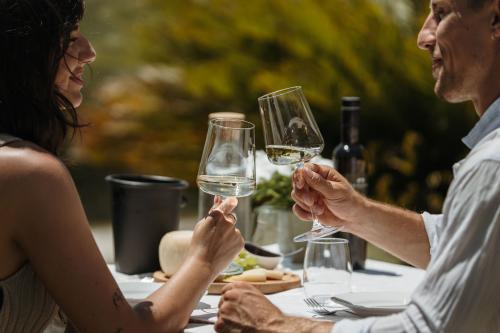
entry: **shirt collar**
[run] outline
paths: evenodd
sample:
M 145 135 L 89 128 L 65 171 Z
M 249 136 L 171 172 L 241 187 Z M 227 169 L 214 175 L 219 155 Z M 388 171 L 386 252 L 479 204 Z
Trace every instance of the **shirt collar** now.
M 482 139 L 495 130 L 500 127 L 500 98 L 497 99 L 485 112 L 467 136 L 462 139 L 463 143 L 471 149 L 473 149 Z

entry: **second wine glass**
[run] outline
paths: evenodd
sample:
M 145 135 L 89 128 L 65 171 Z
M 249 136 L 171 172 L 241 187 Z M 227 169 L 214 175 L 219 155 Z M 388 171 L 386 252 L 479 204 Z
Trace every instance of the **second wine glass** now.
M 324 146 L 324 141 L 306 99 L 300 86 L 288 88 L 264 95 L 258 99 L 265 137 L 266 149 L 266 154 L 271 162 L 278 165 L 296 164 L 299 169 L 307 162 L 314 157 L 320 154 Z M 308 232 L 294 237 L 294 242 L 303 242 L 330 235 L 338 231 L 338 228 L 325 226 L 321 225 L 312 211 L 313 221 L 313 228 Z

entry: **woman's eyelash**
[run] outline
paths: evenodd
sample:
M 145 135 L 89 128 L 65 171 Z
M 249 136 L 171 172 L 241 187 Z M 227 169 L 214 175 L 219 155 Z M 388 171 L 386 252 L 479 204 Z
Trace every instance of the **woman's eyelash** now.
M 440 9 L 435 11 L 434 16 L 436 20 L 437 22 L 438 20 L 438 22 L 443 20 L 445 16 L 445 14 L 443 10 Z

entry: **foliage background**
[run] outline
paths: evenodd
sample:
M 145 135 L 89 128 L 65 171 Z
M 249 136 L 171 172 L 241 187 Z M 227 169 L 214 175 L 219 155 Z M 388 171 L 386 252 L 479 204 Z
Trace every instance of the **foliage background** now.
M 440 211 L 451 177 L 450 166 L 467 152 L 460 141 L 476 120 L 469 105 L 448 105 L 434 97 L 429 55 L 415 47 L 418 28 L 429 10 L 426 1 L 392 0 L 257 0 L 251 1 L 211 0 L 87 0 L 87 15 L 82 27 L 97 49 L 98 54 L 81 114 L 91 124 L 69 152 L 75 162 L 73 171 L 92 220 L 106 216 L 108 209 L 102 176 L 107 173 L 122 171 L 160 174 L 187 179 L 194 183 L 205 135 L 208 113 L 222 111 L 242 112 L 258 126 L 257 138 L 262 138 L 256 98 L 264 93 L 293 85 L 302 85 L 327 143 L 322 155 L 328 158 L 339 139 L 339 102 L 342 95 L 359 95 L 363 102 L 361 133 L 369 161 L 369 197 L 417 210 Z M 262 149 L 263 141 L 258 139 L 257 145 Z

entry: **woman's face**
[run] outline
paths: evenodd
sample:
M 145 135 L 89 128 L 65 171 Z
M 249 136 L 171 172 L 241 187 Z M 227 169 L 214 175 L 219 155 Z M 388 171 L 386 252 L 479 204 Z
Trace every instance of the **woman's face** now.
M 79 25 L 70 35 L 70 42 L 65 55 L 61 60 L 59 64 L 58 71 L 56 75 L 55 84 L 61 94 L 69 100 L 75 108 L 80 106 L 83 98 L 81 92 L 84 85 L 83 76 L 84 70 L 84 66 L 93 62 L 96 57 L 96 53 L 91 44 L 80 31 Z

